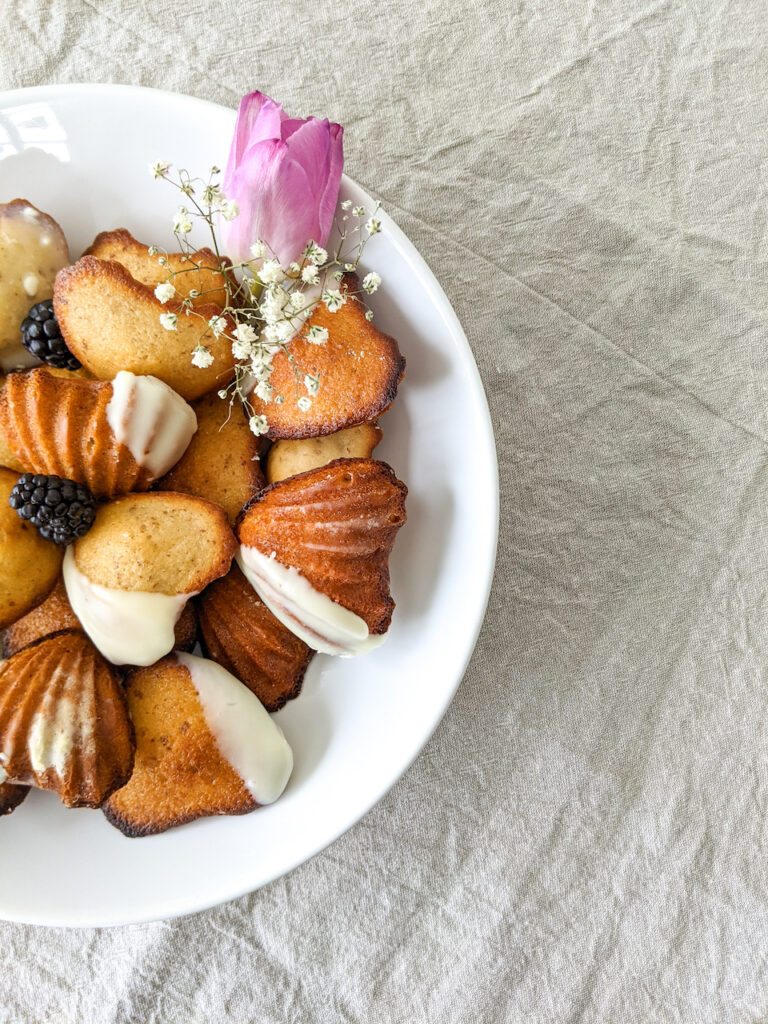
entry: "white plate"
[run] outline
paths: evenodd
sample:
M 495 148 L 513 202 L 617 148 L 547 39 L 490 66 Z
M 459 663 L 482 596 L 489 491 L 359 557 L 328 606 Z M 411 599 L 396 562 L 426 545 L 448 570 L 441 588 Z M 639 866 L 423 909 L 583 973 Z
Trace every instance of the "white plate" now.
M 47 925 L 86 926 L 140 922 L 194 912 L 247 893 L 299 865 L 356 823 L 406 771 L 441 719 L 467 666 L 483 619 L 494 566 L 498 520 L 498 478 L 492 429 L 482 385 L 464 333 L 442 289 L 413 245 L 386 215 L 383 230 L 367 247 L 364 263 L 380 272 L 385 284 L 372 303 L 379 326 L 397 338 L 408 364 L 398 400 L 382 422 L 385 438 L 377 452 L 409 486 L 408 523 L 399 536 L 391 562 L 392 590 L 398 605 L 387 642 L 374 653 L 352 661 L 315 657 L 300 696 L 276 716 L 295 751 L 295 773 L 283 798 L 273 806 L 244 817 L 206 819 L 152 838 L 128 839 L 108 825 L 99 811 L 66 811 L 54 796 L 36 791 L 9 817 L 0 819 L 0 918 Z M 22 196 L 60 220 L 75 258 L 99 231 L 123 225 L 144 241 L 170 245 L 169 223 L 179 195 L 169 185 L 150 179 L 147 164 L 161 157 L 200 175 L 214 162 L 224 167 L 234 121 L 232 110 L 175 94 L 116 86 L 52 86 L 0 94 L 0 202 Z M 346 177 L 341 191 L 356 204 L 372 200 Z

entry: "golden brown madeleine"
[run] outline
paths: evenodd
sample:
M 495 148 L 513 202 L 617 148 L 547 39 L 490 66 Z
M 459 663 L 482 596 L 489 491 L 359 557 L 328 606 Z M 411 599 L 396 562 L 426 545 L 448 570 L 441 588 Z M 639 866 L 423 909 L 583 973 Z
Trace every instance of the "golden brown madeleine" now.
M 0 665 L 0 758 L 10 782 L 32 786 L 56 792 L 66 806 L 98 807 L 111 792 L 124 784 L 131 775 L 134 749 L 133 733 L 123 691 L 115 672 L 81 631 L 64 631 L 34 643 Z
M 290 342 L 288 348 L 301 374 L 317 375 L 322 383 L 307 412 L 298 408 L 295 397 L 295 366 L 283 351 L 275 355 L 270 383 L 285 400 L 282 404 L 263 402 L 252 392 L 249 399 L 256 413 L 266 416 L 269 426 L 268 437 L 298 439 L 331 434 L 351 426 L 375 420 L 392 404 L 405 371 L 405 361 L 395 340 L 382 332 L 365 318 L 365 306 L 353 295 L 360 289 L 355 274 L 346 274 L 342 283 L 349 291 L 349 298 L 337 312 L 331 313 L 321 301 L 297 338 Z M 313 344 L 307 338 L 307 332 L 312 326 L 327 329 L 329 339 L 323 344 Z
M 20 328 L 31 306 L 52 296 L 55 274 L 70 262 L 66 238 L 55 220 L 23 199 L 15 199 L 8 203 L 0 204 L 0 367 L 13 368 L 16 353 L 27 356 L 21 345 Z
M 28 787 L 16 785 L 9 783 L 0 783 L 0 817 L 9 814 L 23 802 L 28 792 Z
M 266 472 L 267 482 L 272 483 L 326 464 L 338 458 L 370 458 L 383 435 L 377 424 L 366 423 L 332 434 L 301 440 L 281 440 L 274 443 L 270 449 L 267 457 Z
M 0 417 L 0 467 L 5 467 L 15 471 L 20 474 L 24 472 L 24 467 L 12 449 L 3 431 L 2 424 L 2 420 Z M 5 384 L 5 377 L 0 373 L 0 405 L 2 402 L 2 395 Z
M 199 698 L 187 669 L 171 655 L 149 667 L 133 669 L 126 678 L 126 694 L 136 737 L 136 754 L 134 771 L 127 785 L 113 794 L 103 807 L 107 819 L 127 836 L 137 837 L 158 833 L 204 816 L 244 814 L 254 810 L 258 805 L 238 774 L 222 754 L 208 725 Z
M 160 303 L 152 288 L 135 280 L 121 264 L 85 255 L 74 265 L 63 270 L 57 275 L 54 292 L 54 307 L 59 326 L 68 346 L 84 366 L 99 379 L 112 380 L 121 369 L 140 375 L 152 375 L 165 382 L 186 400 L 192 400 L 226 384 L 233 376 L 234 359 L 226 333 L 215 336 L 206 321 L 221 315 L 221 308 L 214 304 L 199 307 L 188 315 L 180 310 L 178 302 Z M 193 353 L 198 344 L 208 347 L 214 362 L 204 369 L 191 363 Z M 179 314 L 175 329 L 166 330 L 159 317 L 166 313 Z
M 174 648 L 177 650 L 188 652 L 193 650 L 198 640 L 198 621 L 196 612 L 193 603 L 190 602 L 185 605 L 180 617 L 176 623 L 175 628 L 175 641 Z
M 143 458 L 144 465 L 139 464 L 128 446 L 118 439 L 109 420 L 115 392 L 113 382 L 83 379 L 74 375 L 63 378 L 44 367 L 26 372 L 9 374 L 0 395 L 0 432 L 26 472 L 57 475 L 86 485 L 96 497 L 105 498 L 135 490 L 146 490 L 157 477 L 150 459 Z M 160 400 L 152 406 L 147 437 L 151 451 L 158 438 L 175 440 L 176 450 L 183 451 L 196 427 L 192 411 L 180 398 L 155 381 L 154 389 L 162 389 Z M 132 378 L 133 382 L 146 383 L 147 378 Z M 179 406 L 185 415 L 179 420 Z
M 405 500 L 407 489 L 387 464 L 372 459 L 339 459 L 326 466 L 303 473 L 267 487 L 250 502 L 239 518 L 237 532 L 241 544 L 252 547 L 286 567 L 297 569 L 315 589 L 365 620 L 371 634 L 386 633 L 395 604 L 390 595 L 388 561 L 398 529 L 406 522 Z
M 157 483 L 157 489 L 193 494 L 215 503 L 224 508 L 232 525 L 240 511 L 252 496 L 265 485 L 258 457 L 261 445 L 250 429 L 241 403 L 237 400 L 230 409 L 229 402 L 220 398 L 215 391 L 192 404 L 198 423 L 198 430 L 184 455 L 174 468 Z
M 90 531 L 73 545 L 75 565 L 91 581 L 111 589 L 172 595 L 198 593 L 214 580 L 228 572 L 236 549 L 236 542 L 223 510 L 210 502 L 190 495 L 171 492 L 126 495 L 100 507 Z
M 226 291 L 218 259 L 212 251 L 206 248 L 197 251 L 188 256 L 182 253 L 163 253 L 164 265 L 159 263 L 159 254 L 151 255 L 148 247 L 134 238 L 127 229 L 119 228 L 114 230 L 100 233 L 84 254 L 121 264 L 136 281 L 153 289 L 169 280 L 169 272 L 174 274 L 171 280 L 179 299 L 190 297 L 194 308 L 213 304 L 223 308 L 227 303 Z M 192 291 L 197 292 L 196 296 L 189 296 Z
M 70 606 L 62 579 L 59 577 L 52 591 L 44 601 L 6 629 L 3 634 L 3 656 L 7 658 L 40 639 L 64 630 L 81 630 L 80 622 Z
M 18 479 L 18 473 L 0 467 L 0 629 L 4 629 L 42 602 L 53 587 L 60 573 L 64 550 L 43 539 L 34 526 L 22 520 L 8 503 L 11 492 Z
M 270 712 L 278 711 L 289 699 L 298 697 L 305 673 L 314 652 L 279 621 L 267 608 L 235 564 L 228 575 L 210 585 L 196 601 L 203 648 L 208 657 L 222 665 L 245 684 Z

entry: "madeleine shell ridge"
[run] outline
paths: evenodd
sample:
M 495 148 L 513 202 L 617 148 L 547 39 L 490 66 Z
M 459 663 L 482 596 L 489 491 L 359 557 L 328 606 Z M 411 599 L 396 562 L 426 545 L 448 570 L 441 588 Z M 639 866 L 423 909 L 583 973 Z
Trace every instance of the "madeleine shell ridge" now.
M 106 798 L 129 779 L 133 766 L 134 738 L 123 692 L 116 673 L 83 633 L 65 630 L 35 642 L 0 665 L 0 760 L 11 782 L 53 791 L 70 807 L 99 807 Z
M 389 558 L 397 532 L 406 522 L 405 500 L 408 490 L 387 464 L 373 459 L 343 458 L 268 486 L 252 499 L 238 518 L 237 533 L 241 544 L 254 547 L 267 556 L 273 555 L 282 565 L 297 569 L 314 588 L 365 620 L 372 635 L 387 632 L 395 605 L 390 594 Z

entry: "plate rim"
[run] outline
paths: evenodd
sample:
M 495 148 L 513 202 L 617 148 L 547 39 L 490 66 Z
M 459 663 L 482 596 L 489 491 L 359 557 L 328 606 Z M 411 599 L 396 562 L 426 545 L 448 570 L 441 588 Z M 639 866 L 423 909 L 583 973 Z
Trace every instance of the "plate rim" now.
M 234 886 L 216 900 L 156 900 L 152 911 L 140 911 L 132 916 L 100 918 L 96 913 L 74 921 L 68 914 L 10 913 L 0 905 L 0 921 L 48 927 L 80 928 L 87 927 L 114 927 L 180 918 L 219 906 L 258 890 L 315 858 L 365 817 L 405 775 L 428 744 L 446 713 L 464 677 L 476 647 L 485 618 L 494 580 L 499 536 L 500 500 L 497 446 L 487 397 L 473 351 L 462 325 L 445 291 L 423 255 L 384 208 L 388 235 L 392 236 L 401 255 L 419 269 L 419 275 L 430 288 L 431 297 L 461 351 L 467 386 L 471 392 L 484 429 L 484 448 L 488 459 L 489 479 L 489 521 L 481 532 L 486 541 L 481 552 L 486 570 L 482 599 L 476 605 L 467 639 L 465 656 L 432 713 L 429 726 L 417 748 L 386 784 L 375 791 L 355 813 L 353 819 L 332 832 L 277 870 L 268 872 L 255 883 Z M 109 93 L 146 98 L 149 94 L 168 102 L 204 107 L 212 113 L 234 114 L 234 109 L 212 101 L 170 90 L 128 84 L 75 82 L 24 87 L 0 91 L 0 111 L 29 99 Z M 344 173 L 343 180 L 348 187 L 368 195 L 368 191 Z

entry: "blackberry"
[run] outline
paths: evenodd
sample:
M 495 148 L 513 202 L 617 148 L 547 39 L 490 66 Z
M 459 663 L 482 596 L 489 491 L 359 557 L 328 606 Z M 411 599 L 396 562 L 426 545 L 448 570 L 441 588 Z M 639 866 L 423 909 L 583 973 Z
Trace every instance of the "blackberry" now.
M 52 300 L 46 300 L 33 305 L 21 326 L 21 338 L 23 346 L 32 354 L 47 364 L 55 368 L 75 370 L 81 366 L 80 361 L 67 348 L 54 313 Z
M 19 517 L 35 526 L 42 537 L 56 544 L 66 545 L 85 535 L 93 524 L 96 510 L 94 497 L 88 489 L 82 485 L 55 475 L 38 475 L 27 473 L 20 476 L 9 497 L 9 504 Z

